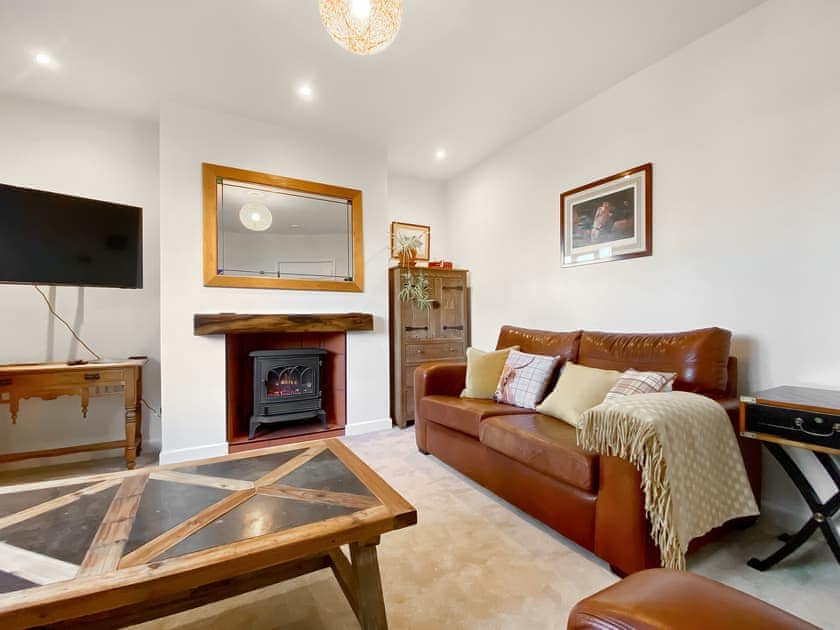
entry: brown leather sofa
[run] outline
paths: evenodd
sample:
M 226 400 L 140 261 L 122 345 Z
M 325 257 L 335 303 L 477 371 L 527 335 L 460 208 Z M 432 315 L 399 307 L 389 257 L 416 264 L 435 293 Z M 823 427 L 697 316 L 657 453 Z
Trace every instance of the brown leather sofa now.
M 613 456 L 602 456 L 577 448 L 575 428 L 555 418 L 489 400 L 459 398 L 465 383 L 466 363 L 429 363 L 415 370 L 415 420 L 417 445 L 421 452 L 432 454 L 608 562 L 619 576 L 661 565 L 659 553 L 650 536 L 639 472 L 627 461 Z M 731 332 L 717 328 L 665 334 L 618 334 L 588 331 L 552 332 L 504 326 L 499 335 L 497 349 L 518 345 L 522 352 L 556 356 L 589 367 L 620 370 L 629 369 L 677 372 L 674 389 L 701 393 L 721 402 L 737 426 L 737 362 L 729 355 Z M 738 439 L 756 499 L 760 498 L 761 455 L 758 441 Z M 692 542 L 694 547 L 715 536 L 714 532 Z
M 653 569 L 637 573 L 579 602 L 570 613 L 567 630 L 711 630 L 815 630 L 816 627 L 793 615 L 744 593 L 709 579 L 694 574 L 666 569 Z

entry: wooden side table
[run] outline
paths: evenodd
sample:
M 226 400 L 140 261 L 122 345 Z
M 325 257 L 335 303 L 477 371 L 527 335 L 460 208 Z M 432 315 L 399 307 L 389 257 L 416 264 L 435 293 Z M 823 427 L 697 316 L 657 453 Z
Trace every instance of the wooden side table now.
M 81 413 L 86 417 L 90 398 L 111 394 L 111 387 L 122 388 L 125 413 L 125 440 L 80 445 L 37 451 L 0 454 L 0 463 L 39 457 L 45 457 L 98 450 L 124 448 L 127 468 L 133 469 L 142 444 L 141 410 L 142 392 L 142 366 L 146 363 L 146 359 L 131 359 L 126 361 L 106 362 L 94 362 L 78 365 L 56 363 L 0 365 L 0 403 L 9 405 L 12 421 L 16 424 L 19 412 L 19 400 L 27 398 L 40 398 L 48 401 L 63 395 L 77 395 L 81 397 Z
M 840 391 L 783 386 L 741 397 L 740 414 L 740 431 L 742 436 L 760 440 L 789 476 L 812 511 L 812 517 L 793 535 L 784 534 L 779 537 L 785 544 L 765 559 L 752 558 L 747 564 L 760 571 L 766 570 L 788 556 L 820 529 L 836 559 L 840 564 L 840 543 L 832 518 L 840 507 L 840 470 L 832 456 L 840 454 Z M 836 485 L 838 490 L 829 500 L 822 502 L 807 478 L 783 447 L 784 445 L 811 451 Z

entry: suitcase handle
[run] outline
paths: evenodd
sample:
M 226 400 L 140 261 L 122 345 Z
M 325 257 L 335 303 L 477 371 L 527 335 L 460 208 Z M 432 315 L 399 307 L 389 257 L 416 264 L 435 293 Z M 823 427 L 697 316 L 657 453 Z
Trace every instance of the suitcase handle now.
M 804 420 L 800 417 L 795 418 L 795 424 L 798 429 L 807 434 L 812 436 L 819 437 L 830 437 L 836 432 L 840 433 L 840 423 L 836 423 L 829 429 L 828 433 L 819 433 L 808 430 L 804 425 Z M 819 419 L 820 423 L 823 419 Z

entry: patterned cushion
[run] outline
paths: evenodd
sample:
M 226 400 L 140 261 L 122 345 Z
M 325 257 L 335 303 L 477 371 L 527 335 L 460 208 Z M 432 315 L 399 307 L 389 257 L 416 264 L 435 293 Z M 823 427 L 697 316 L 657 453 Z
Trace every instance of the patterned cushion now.
M 511 350 L 501 374 L 495 395 L 497 401 L 529 409 L 535 409 L 537 402 L 541 400 L 547 385 L 561 357 L 547 356 L 523 353 L 516 350 Z
M 604 398 L 604 403 L 613 402 L 626 396 L 638 394 L 654 393 L 669 390 L 676 376 L 676 373 L 641 372 L 631 369 L 627 369 Z

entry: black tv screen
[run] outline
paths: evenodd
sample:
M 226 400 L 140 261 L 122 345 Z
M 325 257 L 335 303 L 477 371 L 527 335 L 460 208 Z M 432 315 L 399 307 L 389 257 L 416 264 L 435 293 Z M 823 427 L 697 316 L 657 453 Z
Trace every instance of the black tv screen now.
M 136 288 L 142 288 L 142 208 L 0 184 L 0 282 L 34 284 Z

